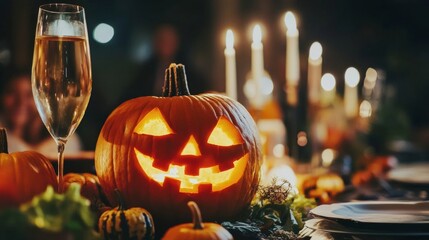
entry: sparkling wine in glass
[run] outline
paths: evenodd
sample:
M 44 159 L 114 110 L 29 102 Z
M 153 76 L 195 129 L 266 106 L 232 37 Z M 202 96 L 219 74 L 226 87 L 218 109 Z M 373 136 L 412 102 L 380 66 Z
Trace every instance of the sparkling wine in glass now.
M 64 157 L 63 152 L 69 136 L 73 134 L 83 117 L 89 101 L 92 87 L 91 64 L 87 30 L 84 9 L 80 6 L 69 4 L 47 4 L 39 7 L 35 38 L 32 71 L 32 91 L 38 111 L 46 127 L 58 145 L 58 190 L 62 193 Z

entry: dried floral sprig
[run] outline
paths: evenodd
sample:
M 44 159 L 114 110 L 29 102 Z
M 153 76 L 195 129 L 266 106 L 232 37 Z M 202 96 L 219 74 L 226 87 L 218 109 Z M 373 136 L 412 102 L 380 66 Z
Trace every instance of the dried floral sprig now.
M 292 185 L 285 179 L 281 179 L 273 178 L 271 184 L 267 186 L 259 186 L 258 191 L 258 193 L 260 201 L 267 201 L 272 204 L 280 204 L 285 203 L 292 192 Z
M 309 199 L 304 196 L 297 193 L 295 188 L 285 179 L 273 179 L 269 185 L 259 185 L 257 193 L 249 208 L 238 221 L 232 222 L 225 222 L 221 224 L 232 233 L 235 239 L 249 239 L 272 240 L 280 240 L 297 239 L 298 232 L 302 229 L 309 210 L 316 206 L 314 199 Z

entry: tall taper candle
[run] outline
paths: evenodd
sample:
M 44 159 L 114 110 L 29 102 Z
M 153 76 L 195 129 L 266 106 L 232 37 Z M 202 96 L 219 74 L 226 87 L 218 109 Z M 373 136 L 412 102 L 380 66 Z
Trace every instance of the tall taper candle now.
M 321 44 L 318 42 L 314 42 L 311 46 L 309 51 L 308 66 L 308 93 L 309 103 L 314 106 L 319 105 L 320 95 L 321 89 L 320 84 L 322 73 L 322 54 L 323 50 Z
M 292 12 L 288 11 L 285 16 L 284 21 L 287 28 L 286 37 L 286 80 L 287 102 L 293 106 L 297 105 L 298 97 L 298 85 L 300 76 L 299 43 L 299 32 L 296 25 L 296 20 Z
M 345 75 L 345 83 L 344 102 L 344 106 L 345 114 L 347 118 L 353 118 L 357 116 L 358 114 L 358 107 L 359 109 L 357 86 L 359 82 L 360 78 L 360 75 L 357 69 L 353 67 L 350 67 L 346 70 Z
M 325 73 L 322 77 L 320 82 L 321 84 L 322 90 L 321 101 L 320 101 L 322 106 L 328 106 L 332 104 L 334 102 L 336 94 L 336 81 L 335 77 L 331 74 L 329 73 Z
M 234 44 L 234 36 L 232 30 L 228 29 L 226 33 L 226 47 L 224 52 L 225 56 L 225 67 L 226 89 L 226 95 L 235 100 L 237 100 L 237 89 L 236 68 L 236 64 Z
M 263 107 L 262 85 L 264 70 L 263 53 L 262 34 L 260 26 L 257 23 L 253 29 L 253 41 L 251 47 L 252 53 L 251 58 L 252 76 L 253 82 L 254 80 L 255 94 L 254 99 L 252 99 L 253 107 L 259 109 Z

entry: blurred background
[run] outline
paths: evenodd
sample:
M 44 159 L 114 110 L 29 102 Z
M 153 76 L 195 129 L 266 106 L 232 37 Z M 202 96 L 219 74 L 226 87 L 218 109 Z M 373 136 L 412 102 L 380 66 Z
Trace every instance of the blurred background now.
M 191 93 L 210 91 L 225 92 L 225 30 L 230 27 L 234 32 L 237 62 L 238 100 L 246 106 L 247 100 L 243 93 L 243 86 L 250 68 L 251 29 L 256 22 L 262 25 L 265 67 L 274 81 L 274 96 L 281 97 L 285 76 L 285 29 L 283 18 L 286 11 L 294 11 L 300 33 L 301 81 L 305 81 L 309 46 L 316 40 L 323 45 L 323 72 L 331 72 L 337 79 L 337 92 L 342 95 L 344 87 L 344 71 L 351 66 L 357 68 L 361 75 L 361 84 L 366 71 L 369 67 L 377 69 L 384 84 L 383 95 L 386 110 L 381 122 L 370 140 L 376 144 L 391 135 L 407 140 L 416 148 L 427 153 L 429 148 L 429 66 L 429 23 L 428 19 L 429 5 L 425 0 L 349 0 L 315 0 L 311 1 L 287 0 L 213 0 L 163 1 L 113 0 L 89 0 L 85 1 L 63 1 L 83 6 L 86 12 L 93 71 L 93 93 L 85 116 L 77 131 L 82 140 L 83 149 L 94 149 L 97 137 L 104 121 L 110 112 L 127 98 L 136 96 L 158 94 L 159 82 L 150 80 L 154 78 L 159 79 L 164 69 L 173 61 L 185 64 L 189 75 Z M 38 5 L 55 1 L 28 0 L 0 0 L 0 66 L 3 83 L 10 69 L 22 69 L 30 74 Z

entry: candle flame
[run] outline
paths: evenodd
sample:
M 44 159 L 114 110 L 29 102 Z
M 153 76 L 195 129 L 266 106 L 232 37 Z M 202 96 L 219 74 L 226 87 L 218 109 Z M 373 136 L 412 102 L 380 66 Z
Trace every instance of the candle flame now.
M 318 42 L 313 42 L 311 46 L 309 51 L 309 55 L 310 59 L 315 60 L 319 59 L 321 57 L 323 50 L 323 49 L 320 43 Z
M 297 135 L 297 142 L 298 146 L 303 147 L 307 145 L 308 141 L 306 132 L 302 131 L 300 131 Z
M 329 148 L 324 150 L 323 150 L 321 154 L 322 161 L 322 165 L 325 167 L 329 167 L 332 163 L 334 159 L 336 154 L 334 150 Z
M 358 84 L 360 79 L 360 75 L 357 69 L 353 67 L 350 67 L 346 70 L 345 75 L 345 83 L 350 87 L 356 87 Z
M 324 91 L 330 91 L 334 89 L 336 85 L 336 81 L 335 77 L 331 74 L 329 73 L 327 73 L 323 75 L 321 79 L 321 85 Z
M 228 29 L 226 33 L 226 48 L 229 49 L 233 49 L 234 47 L 234 37 L 233 33 L 231 29 Z
M 295 17 L 293 13 L 289 11 L 287 12 L 286 13 L 284 19 L 285 24 L 288 30 L 296 30 L 297 26 Z
M 375 87 L 377 78 L 378 75 L 376 70 L 372 68 L 368 68 L 366 72 L 366 76 L 364 82 L 364 88 L 370 90 L 371 90 Z
M 262 39 L 262 35 L 261 28 L 259 25 L 260 24 L 256 24 L 253 29 L 253 43 L 260 43 Z
M 366 100 L 364 100 L 360 105 L 359 114 L 361 118 L 367 118 L 371 117 L 372 113 L 372 107 L 370 102 Z
M 280 144 L 277 144 L 273 147 L 272 152 L 275 157 L 280 158 L 284 157 L 285 151 L 285 146 L 283 144 L 279 143 Z

